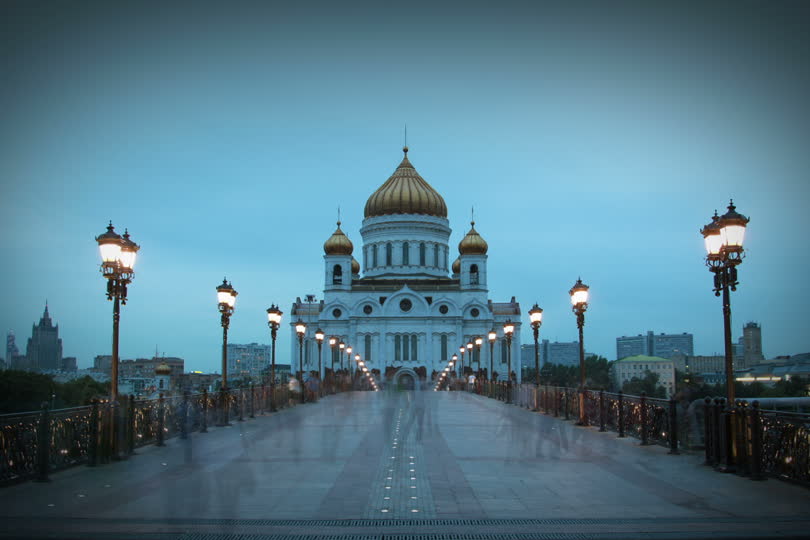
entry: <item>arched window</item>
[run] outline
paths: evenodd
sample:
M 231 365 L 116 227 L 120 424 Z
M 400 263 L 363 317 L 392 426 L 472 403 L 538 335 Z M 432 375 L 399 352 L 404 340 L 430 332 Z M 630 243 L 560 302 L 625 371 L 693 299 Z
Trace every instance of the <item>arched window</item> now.
M 441 267 L 440 266 L 440 261 L 439 246 L 438 244 L 434 244 L 434 266 L 437 268 Z
M 395 361 L 399 362 L 402 358 L 401 353 L 401 337 L 398 333 L 397 335 L 395 335 L 394 343 L 395 355 Z
M 378 247 L 376 244 L 372 246 L 372 267 L 376 268 L 378 265 Z
M 479 276 L 478 267 L 475 263 L 470 266 L 470 284 L 475 285 L 479 284 Z
M 408 242 L 404 242 L 402 246 L 402 264 L 405 265 L 409 265 L 409 244 Z
M 386 247 L 386 266 L 391 266 L 392 264 L 392 244 L 387 242 Z
M 333 268 L 333 284 L 341 284 L 342 282 L 342 269 L 340 265 L 336 264 Z
M 448 337 L 446 334 L 442 334 L 440 342 L 441 342 L 441 348 L 440 357 L 441 361 L 445 361 L 449 359 L 448 354 Z
M 420 243 L 419 250 L 419 262 L 420 266 L 425 266 L 426 264 L 426 246 L 424 242 Z
M 364 357 L 366 362 L 372 362 L 372 339 L 371 335 L 364 335 Z

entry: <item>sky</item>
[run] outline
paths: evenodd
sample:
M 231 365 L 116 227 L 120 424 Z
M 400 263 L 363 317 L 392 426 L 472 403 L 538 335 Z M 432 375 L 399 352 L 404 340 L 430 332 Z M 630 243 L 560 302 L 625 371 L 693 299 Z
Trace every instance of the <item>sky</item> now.
M 477 229 L 489 244 L 489 295 L 495 302 L 517 297 L 525 314 L 536 301 L 545 310 L 541 338 L 573 342 L 577 331 L 567 292 L 579 276 L 592 288 L 585 329 L 586 350 L 615 359 L 615 337 L 647 332 L 694 333 L 695 354 L 722 353 L 722 308 L 705 265 L 701 227 L 733 197 L 739 212 L 750 217 L 739 287 L 731 296 L 735 340 L 748 320 L 761 323 L 766 357 L 809 352 L 807 278 L 810 187 L 810 4 L 804 1 L 626 2 L 171 2 L 11 1 L 0 4 L 0 281 L 4 286 L 0 328 L 14 331 L 22 351 L 47 299 L 67 356 L 76 356 L 80 368 L 111 349 L 112 304 L 106 300 L 96 241 L 110 219 L 142 246 L 121 322 L 121 357 L 180 356 L 189 370 L 219 370 L 221 332 L 214 291 L 225 275 L 239 293 L 230 331 L 232 343 L 270 342 L 265 309 L 275 302 L 288 314 L 295 297 L 323 293 L 323 243 L 334 230 L 338 208 L 359 260 L 364 204 L 400 162 L 406 124 L 411 163 L 447 202 L 453 250 L 468 229 L 472 207 Z M 289 317 L 279 335 L 279 363 L 290 355 Z M 522 342 L 532 341 L 529 325 L 524 324 Z

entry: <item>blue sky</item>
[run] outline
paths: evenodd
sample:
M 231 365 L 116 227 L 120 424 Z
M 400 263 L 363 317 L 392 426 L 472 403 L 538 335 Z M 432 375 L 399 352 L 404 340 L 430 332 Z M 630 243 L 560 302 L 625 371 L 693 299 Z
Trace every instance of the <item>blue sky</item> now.
M 151 356 L 155 351 L 185 358 L 189 369 L 217 370 L 221 333 L 213 290 L 225 274 L 240 293 L 229 333 L 233 342 L 270 342 L 264 311 L 274 301 L 287 313 L 294 297 L 322 293 L 322 243 L 333 232 L 337 205 L 342 209 L 344 229 L 358 249 L 364 202 L 398 165 L 406 122 L 412 164 L 446 198 L 455 246 L 468 228 L 470 209 L 474 205 L 478 230 L 489 244 L 490 297 L 499 302 L 516 296 L 526 312 L 536 300 L 546 310 L 542 338 L 573 341 L 577 330 L 566 292 L 579 275 L 592 289 L 585 331 L 586 349 L 615 358 L 615 337 L 646 332 L 693 332 L 697 354 L 722 352 L 722 312 L 704 264 L 700 227 L 733 196 L 740 212 L 751 217 L 740 288 L 732 297 L 734 336 L 751 320 L 761 323 L 767 356 L 810 352 L 806 314 L 810 291 L 806 281 L 810 152 L 808 8 L 804 2 L 785 2 L 641 3 L 428 3 L 174 3 L 170 6 L 93 2 L 5 2 L 0 13 L 0 57 L 5 75 L 0 92 L 0 225 L 0 281 L 6 286 L 0 328 L 15 331 L 22 349 L 47 297 L 69 356 L 77 356 L 81 368 L 110 349 L 111 304 L 105 300 L 95 240 L 110 219 L 143 247 L 122 319 L 121 355 L 125 358 Z M 280 361 L 290 352 L 287 324 L 280 334 Z

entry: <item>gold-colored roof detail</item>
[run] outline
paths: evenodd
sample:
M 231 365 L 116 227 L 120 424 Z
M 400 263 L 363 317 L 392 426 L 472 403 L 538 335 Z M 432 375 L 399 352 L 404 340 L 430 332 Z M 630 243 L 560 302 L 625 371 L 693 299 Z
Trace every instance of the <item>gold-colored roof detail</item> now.
M 451 270 L 453 274 L 459 274 L 460 272 L 461 267 L 460 258 L 457 257 L 451 266 Z
M 328 255 L 351 255 L 353 251 L 353 244 L 343 232 L 340 227 L 341 223 L 342 222 L 338 221 L 336 230 L 327 240 L 324 244 L 324 252 Z
M 170 375 L 171 373 L 171 368 L 167 363 L 163 362 L 155 368 L 155 374 L 158 375 Z
M 352 256 L 351 269 L 352 274 L 356 274 L 355 275 L 360 273 L 360 263 L 353 257 Z
M 407 156 L 408 150 L 407 146 L 402 149 L 405 154 L 402 161 L 390 178 L 371 195 L 367 201 L 364 213 L 366 218 L 376 216 L 395 214 L 421 214 L 447 218 L 447 208 L 444 200 L 416 171 Z
M 474 228 L 475 222 L 471 221 L 471 230 L 467 234 L 461 241 L 458 246 L 460 254 L 477 254 L 479 255 L 486 254 L 488 250 L 488 245 L 487 243 Z

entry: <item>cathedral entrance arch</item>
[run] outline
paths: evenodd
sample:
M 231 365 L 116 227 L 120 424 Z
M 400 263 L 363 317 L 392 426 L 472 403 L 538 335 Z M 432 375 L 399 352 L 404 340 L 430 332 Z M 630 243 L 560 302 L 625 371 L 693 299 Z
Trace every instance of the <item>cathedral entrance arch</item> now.
M 418 375 L 410 368 L 400 368 L 396 373 L 393 380 L 394 386 L 399 390 L 416 390 L 419 379 Z

